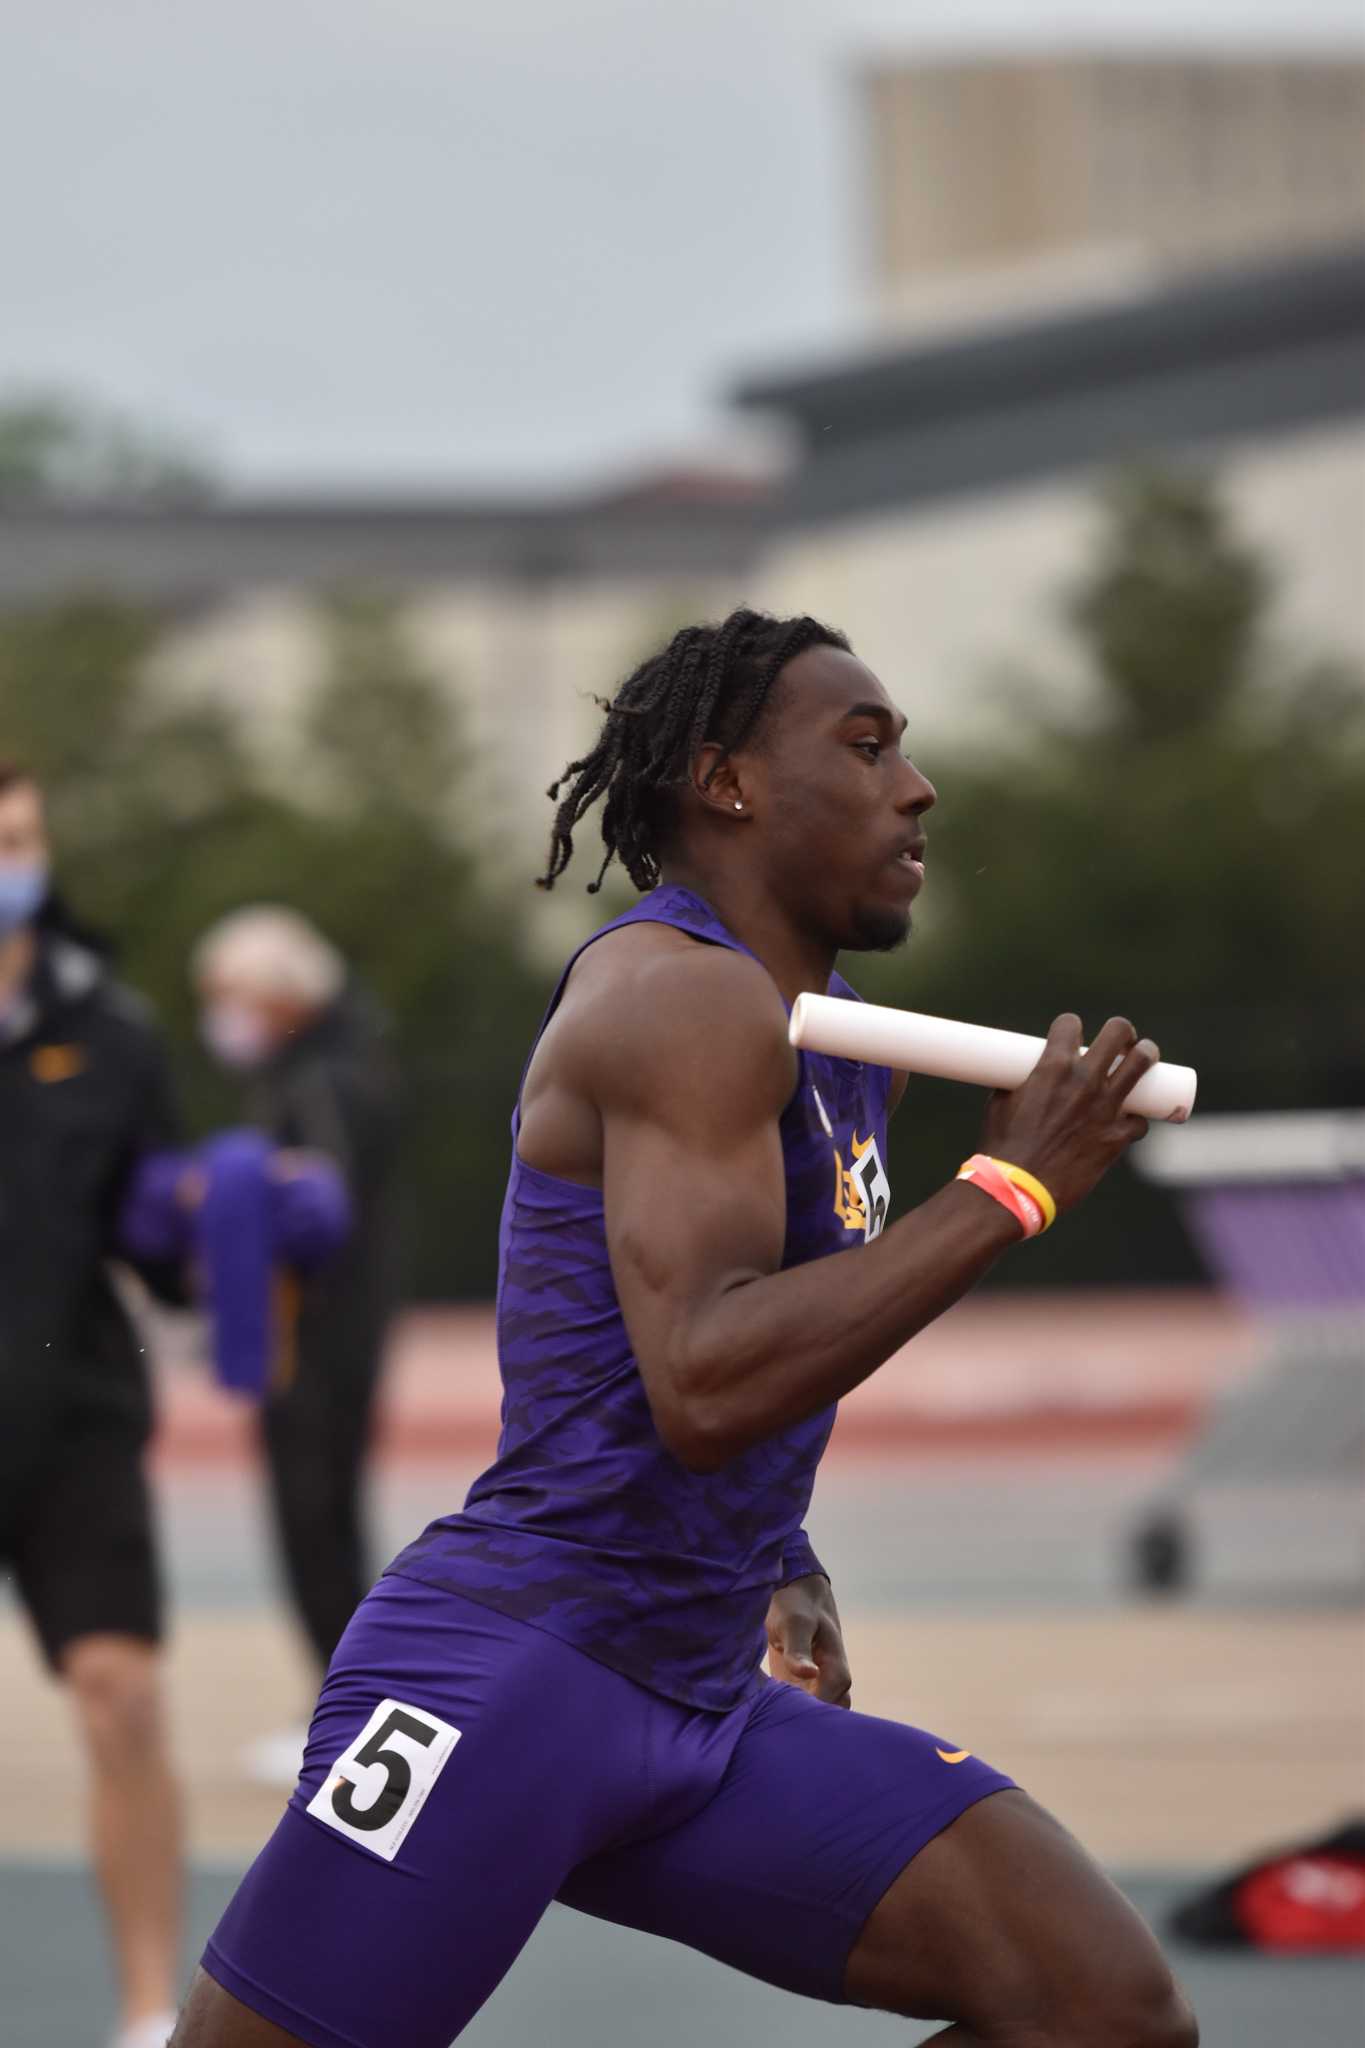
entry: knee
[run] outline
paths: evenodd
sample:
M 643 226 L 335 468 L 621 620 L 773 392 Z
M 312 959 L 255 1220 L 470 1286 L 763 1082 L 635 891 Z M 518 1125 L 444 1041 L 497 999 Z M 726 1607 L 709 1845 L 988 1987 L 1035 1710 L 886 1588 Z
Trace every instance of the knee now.
M 1174 2011 L 1172 2017 L 1171 2048 L 1199 2048 L 1200 2030 L 1197 2018 L 1183 1992 L 1173 1986 Z
M 1194 2013 L 1170 1974 L 1163 1969 L 1149 1972 L 1140 1980 L 1113 1987 L 1103 2002 L 1103 2010 L 1093 2010 L 1082 2019 L 1074 2036 L 1076 2048 L 1198 2048 L 1199 2030 Z M 1070 2043 L 1074 2035 L 1064 2032 L 1060 2038 Z
M 1152 2048 L 1198 2048 L 1200 2033 L 1198 2022 L 1193 2010 L 1180 1988 L 1171 1980 L 1168 1984 L 1166 1995 L 1151 2023 L 1153 2028 L 1148 2037 Z
M 70 1686 L 80 1722 L 97 1760 L 111 1764 L 127 1763 L 154 1753 L 162 1740 L 162 1703 L 156 1652 L 148 1644 L 113 1637 L 87 1639 L 71 1647 L 63 1660 L 63 1673 Z

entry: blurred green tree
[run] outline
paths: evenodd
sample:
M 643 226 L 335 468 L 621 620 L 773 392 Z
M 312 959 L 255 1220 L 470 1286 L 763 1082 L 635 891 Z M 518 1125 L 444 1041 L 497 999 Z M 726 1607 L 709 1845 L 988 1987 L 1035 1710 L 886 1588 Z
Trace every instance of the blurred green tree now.
M 207 465 L 182 444 L 111 409 L 58 390 L 15 390 L 0 398 L 0 501 L 69 503 L 84 500 L 173 503 L 197 502 L 212 494 L 215 479 Z
M 1075 1009 L 1092 1032 L 1107 1014 L 1126 1013 L 1172 1057 L 1200 1068 L 1200 1108 L 1229 1110 L 1358 1103 L 1365 1080 L 1365 686 L 1346 662 L 1297 660 L 1276 635 L 1272 567 L 1237 534 L 1216 484 L 1200 475 L 1147 472 L 1118 478 L 1105 493 L 1095 558 L 1065 603 L 1093 685 L 1086 702 L 1068 717 L 1027 673 L 1011 677 L 1000 693 L 994 742 L 921 763 L 939 786 L 923 932 L 905 954 L 856 964 L 863 992 L 912 1007 L 1040 1033 L 1059 1009 Z M 1104 1200 L 1085 1206 L 1026 1262 L 1009 1261 L 1009 1283 L 1180 1277 L 1196 1270 L 1166 1200 L 1127 1174 Z M 914 1082 L 903 1118 L 919 1124 L 930 1184 L 972 1147 L 979 1104 L 963 1092 Z

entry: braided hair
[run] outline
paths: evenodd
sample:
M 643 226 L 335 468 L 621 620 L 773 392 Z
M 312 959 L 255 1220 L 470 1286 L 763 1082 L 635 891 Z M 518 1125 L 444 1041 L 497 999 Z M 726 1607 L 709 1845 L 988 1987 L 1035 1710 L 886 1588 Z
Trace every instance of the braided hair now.
M 590 807 L 606 793 L 601 828 L 606 854 L 588 893 L 596 893 L 613 859 L 618 857 L 637 889 L 645 892 L 658 884 L 660 846 L 672 823 L 677 790 L 686 784 L 691 757 L 704 742 L 716 743 L 727 756 L 753 735 L 780 672 L 798 654 L 815 645 L 849 651 L 845 635 L 806 615 L 782 619 L 740 607 L 719 624 L 685 627 L 663 649 L 643 662 L 602 705 L 605 716 L 596 745 L 584 757 L 569 764 L 547 793 L 558 805 L 553 822 L 547 867 L 537 885 L 549 890 L 572 858 L 574 829 Z

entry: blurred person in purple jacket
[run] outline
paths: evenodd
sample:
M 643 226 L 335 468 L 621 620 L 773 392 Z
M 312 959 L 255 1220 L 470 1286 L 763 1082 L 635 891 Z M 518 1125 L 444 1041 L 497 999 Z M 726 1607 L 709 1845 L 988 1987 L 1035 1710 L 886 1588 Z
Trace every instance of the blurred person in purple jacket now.
M 353 1227 L 339 1254 L 298 1279 L 291 1368 L 265 1392 L 260 1427 L 281 1562 L 291 1600 L 321 1675 L 348 1620 L 370 1583 L 361 1511 L 364 1470 L 387 1329 L 399 1291 L 395 1170 L 400 1117 L 398 1079 L 385 1018 L 349 977 L 339 952 L 302 915 L 278 905 L 253 905 L 237 910 L 208 929 L 195 948 L 192 965 L 204 1040 L 217 1060 L 240 1076 L 246 1118 L 287 1158 L 324 1157 L 339 1171 L 349 1197 Z M 293 1783 L 306 1734 L 302 1726 L 262 1740 L 247 1754 L 248 1769 L 271 1782 Z
M 144 1005 L 112 977 L 102 950 L 71 921 L 50 888 L 51 851 L 41 790 L 30 773 L 0 762 L 0 1568 L 9 1572 L 49 1667 L 70 1696 L 88 1765 L 92 1858 L 110 1929 L 123 2006 L 118 2048 L 161 2048 L 173 2027 L 181 1896 L 180 1811 L 166 1742 L 161 1647 L 162 1591 L 144 1455 L 153 1417 L 142 1349 L 110 1277 L 109 1260 L 126 1255 L 116 1235 L 120 1204 L 142 1157 L 176 1142 L 176 1124 L 162 1039 Z M 149 1258 L 133 1261 L 163 1298 L 180 1299 L 180 1261 Z M 20 1767 L 22 1730 L 8 1729 L 10 1768 Z

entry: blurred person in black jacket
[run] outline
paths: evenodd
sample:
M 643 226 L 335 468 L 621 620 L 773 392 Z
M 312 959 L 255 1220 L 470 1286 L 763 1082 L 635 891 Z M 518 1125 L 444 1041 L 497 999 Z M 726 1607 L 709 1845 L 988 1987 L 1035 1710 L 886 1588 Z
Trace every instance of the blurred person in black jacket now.
M 109 1276 L 120 1195 L 140 1156 L 176 1140 L 175 1118 L 162 1042 L 146 1007 L 113 978 L 101 950 L 67 919 L 49 890 L 50 851 L 41 791 L 29 773 L 0 762 L 0 1565 L 10 1572 L 53 1674 L 68 1687 L 89 1764 L 93 1859 L 112 1934 L 124 2005 L 119 2048 L 162 2048 L 174 2022 L 181 1877 L 179 1798 L 168 1761 L 161 1666 L 162 1598 L 144 1453 L 152 1422 L 150 1387 L 140 1344 Z M 179 1269 L 147 1266 L 143 1276 L 168 1299 L 179 1298 Z M 22 1731 L 8 1734 L 11 1762 L 22 1754 Z
M 289 1592 L 321 1675 L 351 1614 L 370 1584 L 362 1517 L 362 1484 L 386 1333 L 399 1290 L 395 1171 L 399 1121 L 398 1081 L 386 1021 L 376 1005 L 349 979 L 341 955 L 304 917 L 279 905 L 252 905 L 213 925 L 194 948 L 193 969 L 205 1041 L 214 1057 L 241 1076 L 247 1118 L 286 1152 L 326 1155 L 344 1176 L 355 1221 L 341 1254 L 300 1283 L 291 1374 L 270 1389 L 262 1406 L 261 1428 L 280 1554 Z M 254 1776 L 292 1785 L 307 1732 L 302 1725 L 255 1743 L 245 1759 Z

